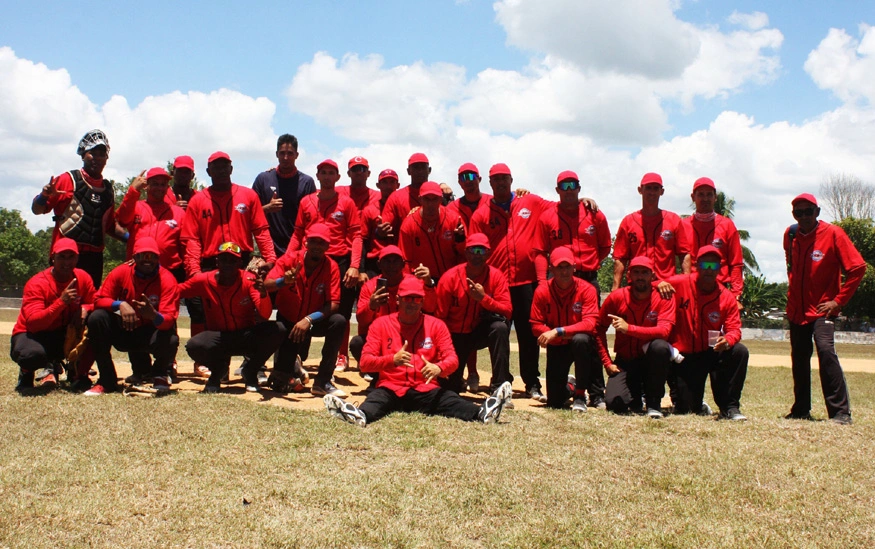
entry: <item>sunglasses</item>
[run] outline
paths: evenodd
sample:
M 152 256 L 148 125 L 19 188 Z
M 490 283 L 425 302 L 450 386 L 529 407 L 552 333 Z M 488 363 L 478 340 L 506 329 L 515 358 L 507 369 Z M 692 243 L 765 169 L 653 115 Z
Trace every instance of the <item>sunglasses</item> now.
M 356 173 L 360 173 L 368 171 L 368 167 L 367 167 L 363 165 L 357 165 L 350 168 L 350 172 Z
M 815 214 L 816 208 L 814 207 L 807 207 L 809 208 L 798 209 L 794 209 L 792 212 L 794 218 L 798 218 L 802 217 L 811 216 Z
M 477 256 L 487 255 L 488 249 L 484 246 L 471 246 L 466 249 L 467 252 Z
M 412 295 L 410 296 L 403 296 L 399 298 L 401 302 L 418 304 L 423 302 L 424 298 L 423 296 L 418 296 Z
M 559 189 L 562 191 L 571 191 L 580 189 L 580 183 L 576 181 L 563 181 L 558 184 Z
M 478 177 L 476 173 L 470 172 L 464 172 L 466 173 L 459 174 L 458 179 L 460 181 L 467 181 L 469 182 L 476 181 Z
M 221 252 L 230 252 L 238 254 L 242 253 L 241 252 L 241 248 L 236 244 L 232 242 L 224 242 L 219 246 L 218 250 L 221 254 Z
M 711 270 L 715 271 L 720 269 L 720 262 L 716 261 L 698 261 L 698 268 L 701 270 Z

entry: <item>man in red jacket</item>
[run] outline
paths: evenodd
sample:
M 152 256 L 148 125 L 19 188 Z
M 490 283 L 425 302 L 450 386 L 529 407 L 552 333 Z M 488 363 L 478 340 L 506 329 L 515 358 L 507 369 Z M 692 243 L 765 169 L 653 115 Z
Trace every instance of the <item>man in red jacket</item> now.
M 437 378 L 447 378 L 458 366 L 458 360 L 453 350 L 449 331 L 442 321 L 421 312 L 425 292 L 422 282 L 412 277 L 401 281 L 398 292 L 398 312 L 377 319 L 371 327 L 368 340 L 363 351 L 361 367 L 362 371 L 380 373 L 376 386 L 359 408 L 331 394 L 324 396 L 325 406 L 332 415 L 361 426 L 371 423 L 396 410 L 454 417 L 467 421 L 496 422 L 511 394 L 511 383 L 504 383 L 479 407 L 452 391 L 441 387 Z
M 492 364 L 491 391 L 505 382 L 513 382 L 509 366 L 509 339 L 510 319 L 512 315 L 511 299 L 506 277 L 502 271 L 487 264 L 490 252 L 489 239 L 483 233 L 475 233 L 468 237 L 465 250 L 466 262 L 449 269 L 440 280 L 437 287 L 438 315 L 447 325 L 457 357 L 467 357 L 473 351 L 488 347 Z M 448 378 L 446 386 L 457 393 L 464 389 L 463 376 L 464 368 L 458 368 Z M 474 384 L 469 376 L 468 390 L 479 390 L 479 378 Z
M 608 409 L 617 413 L 642 412 L 642 392 L 646 400 L 647 416 L 656 419 L 663 418 L 661 407 L 671 356 L 671 347 L 668 340 L 675 322 L 675 304 L 673 300 L 663 298 L 652 287 L 654 268 L 652 260 L 645 256 L 637 256 L 630 261 L 627 275 L 630 285 L 613 291 L 607 296 L 600 310 L 598 327 L 600 340 L 599 351 L 602 355 L 602 362 L 609 374 L 605 396 Z M 615 358 L 613 364 L 607 352 L 606 330 L 611 325 L 616 331 L 614 347 Z
M 817 219 L 820 212 L 816 198 L 805 192 L 792 200 L 792 213 L 798 223 L 785 230 L 783 245 L 788 266 L 789 284 L 786 314 L 790 323 L 791 353 L 795 401 L 787 419 L 810 419 L 810 361 L 814 345 L 816 346 L 820 368 L 820 379 L 829 418 L 836 423 L 846 425 L 852 423 L 847 385 L 834 346 L 834 319 L 839 315 L 841 307 L 847 304 L 860 284 L 866 271 L 866 262 L 841 228 Z M 842 271 L 846 276 L 842 283 Z
M 674 380 L 674 413 L 702 413 L 705 382 L 711 372 L 712 393 L 720 412 L 719 418 L 743 422 L 746 418 L 740 411 L 740 400 L 746 376 L 749 356 L 747 348 L 741 343 L 741 320 L 735 297 L 730 290 L 718 283 L 721 270 L 722 257 L 717 247 L 706 245 L 698 249 L 696 272 L 688 275 L 677 275 L 659 284 L 659 293 L 665 297 L 674 295 L 676 310 L 675 327 L 670 340 L 675 349 L 683 355 L 683 361 L 672 363 L 670 375 Z
M 442 203 L 442 193 L 438 183 L 429 181 L 422 184 L 419 191 L 421 207 L 406 217 L 401 225 L 399 246 L 412 267 L 421 264 L 428 268 L 433 278 L 438 280 L 452 267 L 460 262 L 463 254 L 465 238 L 465 229 L 460 217 L 452 218 Z
M 382 212 L 382 222 L 377 228 L 377 235 L 384 240 L 386 244 L 392 243 L 397 245 L 402 223 L 411 211 L 420 205 L 420 188 L 422 184 L 428 181 L 431 169 L 427 156 L 423 153 L 415 153 L 409 157 L 407 173 L 410 177 L 410 185 L 398 190 L 391 195 L 385 205 Z
M 378 228 L 382 223 L 382 211 L 389 198 L 398 188 L 398 174 L 393 169 L 384 169 L 379 175 L 377 184 L 380 194 L 378 201 L 370 203 L 362 212 L 361 227 L 362 225 L 363 253 L 367 257 L 364 261 L 364 271 L 370 280 L 379 274 L 378 262 L 381 250 L 389 244 L 389 240 L 378 235 Z
M 531 326 L 540 346 L 547 349 L 546 381 L 547 393 L 547 407 L 562 408 L 566 406 L 569 398 L 573 398 L 572 411 L 587 412 L 586 392 L 589 391 L 590 405 L 595 407 L 604 402 L 604 386 L 601 361 L 597 352 L 598 295 L 592 284 L 574 276 L 575 258 L 571 248 L 563 246 L 551 250 L 550 257 L 553 279 L 539 285 L 534 294 L 531 316 Z M 572 361 L 575 365 L 574 383 L 568 375 Z
M 122 264 L 111 271 L 96 296 L 94 310 L 88 318 L 89 339 L 93 348 L 100 376 L 96 385 L 84 393 L 90 397 L 117 390 L 117 376 L 111 353 L 112 347 L 129 353 L 133 374 L 124 381 L 133 385 L 139 384 L 151 371 L 153 387 L 158 390 L 169 391 L 170 381 L 167 375 L 175 357 L 179 342 L 176 331 L 179 297 L 176 280 L 170 272 L 159 264 L 159 247 L 153 238 L 145 236 L 138 239 L 134 252 L 134 264 Z
M 174 159 L 172 174 L 172 182 L 167 190 L 167 194 L 165 198 L 168 204 L 175 205 L 185 210 L 192 196 L 197 193 L 197 190 L 191 187 L 191 183 L 194 179 L 195 174 L 194 169 L 194 161 L 192 157 L 185 155 L 181 155 Z
M 57 387 L 57 379 L 50 363 L 64 360 L 64 344 L 68 325 L 73 324 L 81 326 L 93 305 L 95 290 L 90 276 L 83 270 L 76 268 L 79 253 L 76 241 L 63 237 L 55 241 L 50 259 L 53 266 L 36 274 L 25 284 L 20 312 L 12 332 L 10 356 L 20 369 L 16 391 L 25 392 L 34 387 L 35 371 L 51 368 L 52 372 L 42 378 L 40 386 L 50 389 Z M 68 378 L 75 390 L 85 390 L 91 387 L 86 368 L 85 373 L 68 372 Z

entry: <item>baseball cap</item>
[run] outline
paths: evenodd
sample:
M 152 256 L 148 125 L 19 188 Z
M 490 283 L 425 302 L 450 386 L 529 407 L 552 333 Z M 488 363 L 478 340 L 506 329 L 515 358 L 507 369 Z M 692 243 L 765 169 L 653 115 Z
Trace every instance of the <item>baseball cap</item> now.
M 399 286 L 397 294 L 398 297 L 411 296 L 424 296 L 425 294 L 424 287 L 422 281 L 414 277 L 404 277 Z
M 649 257 L 645 256 L 636 256 L 630 261 L 629 266 L 629 270 L 635 267 L 644 267 L 652 271 L 654 270 L 654 266 L 652 261 Z
M 489 171 L 489 176 L 502 175 L 511 175 L 510 168 L 506 164 L 502 163 L 497 163 L 492 166 Z
M 238 258 L 242 256 L 242 252 L 240 246 L 233 242 L 229 241 L 223 243 L 219 245 L 218 250 L 219 254 L 226 253 L 238 257 Z
M 640 187 L 650 183 L 657 183 L 661 186 L 663 186 L 663 181 L 660 175 L 652 172 L 648 172 L 641 178 Z
M 317 171 L 318 171 L 324 166 L 332 167 L 339 171 L 339 168 L 336 162 L 331 159 L 325 159 L 317 165 Z
M 702 186 L 710 187 L 715 190 L 717 189 L 712 179 L 705 177 L 701 177 L 695 181 L 693 187 L 693 191 Z
M 435 196 L 442 197 L 443 193 L 438 183 L 431 181 L 427 181 L 421 185 L 420 189 L 419 196 L 422 197 L 430 195 Z
M 380 172 L 378 177 L 378 181 L 388 178 L 393 178 L 398 180 L 398 176 L 394 169 L 385 169 Z
M 491 249 L 490 243 L 487 236 L 482 233 L 473 233 L 467 237 L 466 244 L 466 248 L 477 246 L 482 246 Z
M 169 180 L 171 177 L 163 167 L 154 167 L 149 169 L 146 175 L 146 180 L 151 179 L 154 177 L 160 177 Z
M 186 168 L 190 169 L 194 172 L 194 161 L 192 157 L 187 155 L 182 155 L 175 158 L 173 166 L 178 169 L 179 168 Z
M 52 250 L 52 254 L 60 253 L 66 251 L 72 251 L 78 255 L 79 253 L 77 242 L 72 239 L 67 237 L 62 237 L 57 239 L 53 245 Z
M 80 140 L 77 147 L 77 155 L 82 156 L 84 153 L 102 145 L 106 147 L 108 153 L 110 149 L 110 147 L 108 139 L 102 130 L 98 129 L 94 129 L 86 133 Z
M 315 223 L 308 228 L 306 232 L 306 239 L 317 238 L 329 243 L 331 242 L 330 233 L 329 229 L 327 225 L 323 223 Z
M 367 167 L 369 167 L 369 164 L 366 158 L 359 156 L 355 156 L 349 160 L 348 164 L 348 168 L 351 168 L 355 166 L 360 165 Z
M 719 249 L 711 245 L 704 245 L 697 250 L 696 257 L 700 258 L 705 255 L 710 254 L 714 254 L 718 256 L 722 261 L 722 254 Z
M 567 170 L 560 173 L 557 177 L 557 184 L 567 180 L 573 180 L 579 182 L 579 178 L 575 172 L 570 170 Z
M 428 164 L 429 162 L 427 156 L 423 153 L 415 153 L 411 155 L 408 161 L 408 166 L 418 163 L 424 163 Z
M 561 263 L 566 262 L 573 266 L 575 263 L 572 251 L 567 246 L 562 246 L 555 249 L 550 252 L 550 264 L 555 267 L 560 265 Z
M 464 163 L 459 167 L 458 172 L 459 175 L 466 172 L 472 172 L 480 176 L 479 171 L 475 164 L 471 163 Z
M 794 207 L 797 202 L 804 201 L 811 202 L 814 206 L 818 206 L 818 203 L 815 197 L 811 194 L 807 193 L 803 193 L 794 198 L 791 203 Z
M 403 258 L 403 254 L 401 250 L 398 246 L 392 245 L 388 245 L 381 250 L 379 254 L 379 261 L 386 257 L 390 255 L 397 255 Z
M 148 236 L 144 236 L 137 239 L 134 245 L 133 255 L 150 252 L 152 253 L 159 254 L 159 249 L 157 243 L 154 238 Z
M 222 151 L 215 151 L 208 159 L 208 164 L 216 160 L 223 159 L 227 159 L 225 160 L 231 161 L 230 156 L 226 153 Z

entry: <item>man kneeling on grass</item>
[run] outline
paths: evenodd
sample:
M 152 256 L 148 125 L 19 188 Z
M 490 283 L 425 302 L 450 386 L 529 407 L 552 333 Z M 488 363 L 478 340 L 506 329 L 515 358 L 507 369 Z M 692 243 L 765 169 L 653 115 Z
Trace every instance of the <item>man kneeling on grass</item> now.
M 505 382 L 480 406 L 463 399 L 455 392 L 440 387 L 436 378 L 445 378 L 459 367 L 447 326 L 440 320 L 421 312 L 425 291 L 421 280 L 406 277 L 400 284 L 397 292 L 398 312 L 378 318 L 372 325 L 363 352 L 360 366 L 361 372 L 379 372 L 377 388 L 371 392 L 360 407 L 345 402 L 331 393 L 324 397 L 325 406 L 332 415 L 361 426 L 375 421 L 396 410 L 454 417 L 467 421 L 496 422 L 512 393 L 510 383 Z

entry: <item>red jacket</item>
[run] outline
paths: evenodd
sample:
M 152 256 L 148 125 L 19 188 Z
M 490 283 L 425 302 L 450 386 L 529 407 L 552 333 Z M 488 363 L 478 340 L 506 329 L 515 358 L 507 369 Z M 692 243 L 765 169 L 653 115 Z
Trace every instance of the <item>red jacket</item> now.
M 371 278 L 361 288 L 357 306 L 356 318 L 358 325 L 358 334 L 366 338 L 370 325 L 378 318 L 398 311 L 397 294 L 399 285 L 387 286 L 388 294 L 388 302 L 375 311 L 370 309 L 370 298 L 376 289 L 378 278 Z M 425 295 L 422 309 L 424 313 L 433 314 L 437 309 L 437 299 L 434 287 L 425 287 Z M 401 280 L 408 278 L 414 278 L 412 274 L 405 273 Z
M 295 251 L 302 249 L 306 235 L 306 231 L 312 224 L 323 223 L 328 226 L 331 240 L 326 254 L 338 257 L 351 253 L 351 266 L 357 268 L 361 264 L 362 244 L 362 238 L 359 211 L 352 199 L 338 193 L 332 200 L 321 200 L 318 192 L 305 196 L 300 203 L 294 232 L 288 250 Z
M 637 300 L 632 297 L 631 287 L 626 286 L 610 293 L 601 306 L 598 327 L 601 343 L 600 350 L 604 364 L 610 363 L 610 358 L 605 356 L 607 347 L 606 332 L 611 323 L 610 314 L 623 318 L 630 326 L 626 333 L 616 333 L 614 351 L 617 359 L 630 360 L 643 356 L 642 345 L 656 339 L 668 340 L 675 322 L 676 310 L 675 301 L 671 299 L 663 299 L 656 290 L 652 290 L 648 300 Z
M 179 297 L 186 298 L 198 296 L 202 298 L 205 315 L 205 329 L 211 331 L 235 331 L 249 328 L 270 317 L 272 308 L 269 297 L 262 298 L 253 281 L 246 272 L 239 270 L 240 276 L 231 286 L 220 286 L 217 281 L 218 270 L 208 272 L 200 273 L 179 285 Z
M 279 259 L 268 275 L 267 279 L 276 279 L 282 277 L 286 271 L 292 269 L 297 265 L 301 265 L 296 277 L 294 285 L 281 287 L 277 290 L 275 300 L 278 312 L 289 321 L 295 322 L 312 313 L 321 310 L 327 303 L 340 301 L 340 275 L 338 266 L 330 257 L 324 256 L 320 265 L 308 276 L 303 265 L 306 252 L 302 250 L 296 251 L 287 250 L 285 254 Z
M 534 194 L 528 194 L 520 198 L 513 197 L 509 213 L 494 202 L 494 198 L 481 204 L 471 218 L 469 230 L 471 234 L 481 232 L 488 237 L 491 248 L 489 264 L 504 272 L 511 287 L 534 282 L 536 278 L 532 248 L 536 239 L 537 220 L 544 210 L 550 207 L 552 203 Z
M 533 334 L 537 337 L 557 327 L 564 327 L 566 339 L 559 338 L 552 341 L 550 345 L 564 345 L 570 343 L 570 337 L 579 333 L 586 333 L 595 335 L 599 317 L 598 296 L 594 287 L 590 283 L 577 278 L 573 278 L 573 284 L 565 290 L 559 288 L 554 279 L 540 285 L 535 289 L 530 319 Z
M 444 323 L 433 316 L 422 314 L 418 322 L 412 325 L 402 325 L 398 318 L 398 312 L 379 318 L 371 325 L 369 335 L 362 352 L 362 361 L 360 365 L 361 372 L 380 372 L 376 387 L 384 387 L 401 397 L 411 388 L 419 392 L 440 389 L 437 379 L 427 384 L 421 370 L 424 365 L 424 358 L 440 367 L 441 371 L 440 377 L 447 377 L 458 368 L 458 360 L 456 356 L 449 331 Z M 394 364 L 394 356 L 403 346 L 408 341 L 408 351 L 413 355 L 410 362 L 413 367 Z
M 390 195 L 382 209 L 382 214 L 383 222 L 391 224 L 394 237 L 391 241 L 386 241 L 385 244 L 397 243 L 400 233 L 402 223 L 412 210 L 420 206 L 418 194 L 415 196 L 410 196 L 410 187 L 409 186 L 396 190 Z
M 647 256 L 653 261 L 657 278 L 663 280 L 675 275 L 675 255 L 683 256 L 691 251 L 687 239 L 687 232 L 682 226 L 680 217 L 675 213 L 663 210 L 656 216 L 643 216 L 640 210 L 627 215 L 622 221 L 616 235 L 613 254 L 614 259 L 626 262 L 637 256 Z
M 369 259 L 377 259 L 381 250 L 389 244 L 389 240 L 381 240 L 376 237 L 376 230 L 381 213 L 378 203 L 369 205 L 362 211 L 361 218 L 361 230 L 363 245 L 363 254 Z
M 464 263 L 452 268 L 444 274 L 437 286 L 438 317 L 444 321 L 451 333 L 472 333 L 480 322 L 483 311 L 499 314 L 509 319 L 512 315 L 512 306 L 506 277 L 500 270 L 489 266 L 481 276 L 472 280 L 482 285 L 486 294 L 479 303 L 469 296 L 466 269 L 468 264 Z
M 159 248 L 159 259 L 160 265 L 168 269 L 173 270 L 182 265 L 182 250 L 180 236 L 185 213 L 183 209 L 175 205 L 171 205 L 164 201 L 155 204 L 145 200 L 140 200 L 140 193 L 131 187 L 126 194 L 116 213 L 116 218 L 120 225 L 126 228 L 130 235 L 127 244 L 126 259 L 130 260 L 133 255 L 133 250 L 137 239 L 144 236 L 148 236 L 154 238 Z
M 38 273 L 28 280 L 24 287 L 21 308 L 12 332 L 12 336 L 22 333 L 35 333 L 59 330 L 66 327 L 81 313 L 81 309 L 92 310 L 94 301 L 95 290 L 91 277 L 84 271 L 78 268 L 74 269 L 74 276 L 77 280 L 78 301 L 65 304 L 60 297 L 70 282 L 61 283 L 52 274 L 53 268 L 51 267 Z
M 539 218 L 534 249 L 536 253 L 534 260 L 538 280 L 546 280 L 548 267 L 547 255 L 554 249 L 561 246 L 568 246 L 572 251 L 576 264 L 574 269 L 585 271 L 598 271 L 602 260 L 611 252 L 611 233 L 605 215 L 600 211 L 594 213 L 583 205 L 579 205 L 577 212 L 569 213 L 556 204 L 544 210 Z
M 464 196 L 457 199 L 447 205 L 446 207 L 452 218 L 461 217 L 464 225 L 467 230 L 470 226 L 470 220 L 474 213 L 481 204 L 487 203 L 492 199 L 492 195 L 481 193 L 480 199 L 476 204 L 471 205 L 464 201 Z M 471 234 L 470 230 L 467 234 Z
M 268 262 L 276 262 L 276 257 L 267 222 L 258 196 L 252 189 L 232 183 L 230 191 L 218 192 L 209 187 L 193 195 L 187 206 L 181 237 L 185 248 L 184 262 L 187 273 L 191 276 L 200 272 L 200 262 L 202 258 L 210 258 L 218 255 L 218 247 L 225 242 L 232 241 L 239 245 L 244 252 L 253 252 L 253 236 L 257 243 L 263 259 Z
M 152 277 L 146 278 L 136 275 L 135 266 L 125 263 L 113 269 L 108 275 L 95 297 L 95 309 L 113 310 L 114 301 L 125 301 L 133 306 L 132 301 L 139 301 L 144 293 L 154 308 L 164 319 L 156 327 L 160 330 L 168 330 L 174 326 L 179 313 L 179 294 L 176 280 L 172 273 L 163 267 L 159 266 L 158 271 Z M 139 317 L 139 327 L 152 323 Z
M 339 195 L 350 198 L 355 204 L 360 213 L 367 207 L 372 204 L 377 204 L 378 206 L 381 196 L 381 192 L 377 190 L 368 188 L 366 187 L 362 189 L 356 188 L 356 192 L 352 192 L 352 186 L 336 186 L 335 188 Z
M 445 208 L 441 205 L 438 219 L 434 225 L 429 225 L 424 222 L 421 209 L 412 213 L 402 222 L 399 245 L 409 266 L 414 270 L 420 263 L 429 268 L 431 276 L 438 279 L 451 268 L 464 259 L 465 242 L 456 242 L 454 231 L 458 223 L 459 217 L 452 218 Z
M 696 287 L 697 273 L 688 275 L 677 275 L 668 280 L 675 289 L 676 320 L 670 341 L 681 353 L 698 353 L 708 349 L 708 330 L 722 331 L 729 345 L 734 345 L 741 340 L 741 321 L 735 297 L 728 289 L 718 284 L 717 290 L 705 294 Z
M 808 324 L 825 315 L 817 312 L 817 305 L 834 299 L 841 307 L 847 304 L 862 281 L 866 268 L 866 263 L 846 234 L 841 228 L 823 221 L 819 221 L 814 230 L 808 234 L 796 233 L 791 246 L 789 236 L 789 227 L 785 232 L 783 242 L 786 258 L 792 268 L 789 274 L 789 284 L 787 306 L 787 317 L 793 324 Z M 845 282 L 841 282 L 842 271 L 846 272 Z
M 739 233 L 733 221 L 719 214 L 715 214 L 715 219 L 711 222 L 701 222 L 696 220 L 694 215 L 683 219 L 682 224 L 687 234 L 692 262 L 692 269 L 694 273 L 697 269 L 697 252 L 703 245 L 712 245 L 719 250 L 723 255 L 721 268 L 718 277 L 718 282 L 729 288 L 735 297 L 742 296 L 744 279 L 743 274 L 744 262 Z

